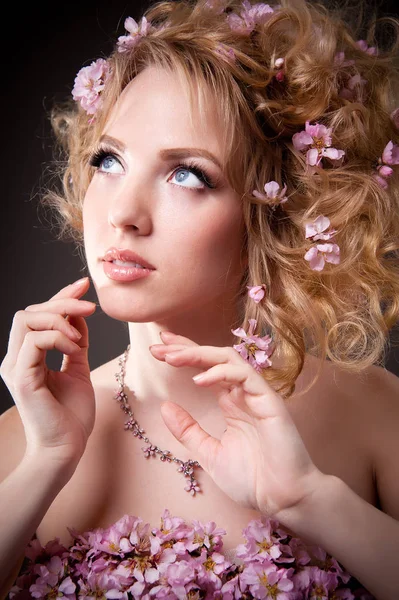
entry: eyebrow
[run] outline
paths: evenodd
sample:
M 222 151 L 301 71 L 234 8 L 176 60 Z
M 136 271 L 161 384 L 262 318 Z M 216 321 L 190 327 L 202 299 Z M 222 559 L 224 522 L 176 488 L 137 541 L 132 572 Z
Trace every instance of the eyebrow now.
M 223 171 L 221 163 L 212 153 L 205 149 L 197 148 L 172 148 L 170 149 L 161 149 L 159 152 L 159 157 L 165 161 L 175 159 L 175 160 L 187 158 L 191 156 L 206 158 L 218 166 L 221 171 Z M 104 143 L 113 147 L 122 153 L 126 151 L 126 146 L 124 143 L 117 139 L 107 135 L 102 135 L 99 141 L 100 143 Z

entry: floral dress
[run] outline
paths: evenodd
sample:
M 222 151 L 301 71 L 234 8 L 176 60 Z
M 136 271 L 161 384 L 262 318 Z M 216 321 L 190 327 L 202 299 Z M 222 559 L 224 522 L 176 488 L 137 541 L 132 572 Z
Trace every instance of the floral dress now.
M 159 528 L 152 528 L 139 517 L 126 515 L 107 528 L 99 528 L 80 533 L 68 527 L 73 540 L 68 549 L 61 545 L 58 538 L 51 540 L 43 549 L 35 535 L 27 546 L 25 559 L 17 579 L 8 596 L 9 600 L 23 600 L 31 598 L 43 598 L 54 599 L 64 597 L 68 600 L 109 598 L 138 599 L 217 599 L 326 600 L 377 600 L 332 557 L 319 547 L 305 545 L 300 539 L 287 534 L 279 525 L 278 521 L 264 517 L 250 521 L 242 533 L 246 542 L 229 551 L 223 551 L 223 536 L 227 533 L 212 521 L 205 524 L 193 519 L 190 523 L 179 517 L 174 517 L 165 508 Z

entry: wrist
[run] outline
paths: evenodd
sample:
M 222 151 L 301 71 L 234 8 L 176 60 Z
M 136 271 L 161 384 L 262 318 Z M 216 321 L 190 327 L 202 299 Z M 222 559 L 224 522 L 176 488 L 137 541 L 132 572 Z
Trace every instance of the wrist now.
M 58 456 L 56 452 L 48 449 L 37 449 L 32 451 L 27 450 L 21 462 L 21 466 L 36 473 L 40 479 L 43 477 L 53 482 L 54 485 L 61 488 L 69 481 L 76 469 L 81 457 L 64 457 Z
M 320 507 L 327 506 L 326 498 L 331 499 L 337 491 L 342 480 L 335 476 L 324 473 L 318 470 L 314 474 L 309 482 L 308 492 L 303 497 L 301 501 L 294 505 L 281 511 L 273 516 L 282 525 L 296 531 L 298 535 L 306 535 L 306 524 L 304 529 L 303 525 L 309 521 L 309 515 L 315 514 L 320 511 Z

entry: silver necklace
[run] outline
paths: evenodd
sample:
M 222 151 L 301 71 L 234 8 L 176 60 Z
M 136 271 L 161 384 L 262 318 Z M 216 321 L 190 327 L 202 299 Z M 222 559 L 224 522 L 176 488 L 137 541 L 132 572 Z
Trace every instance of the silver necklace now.
M 130 407 L 124 387 L 125 366 L 130 347 L 130 343 L 123 354 L 118 360 L 120 367 L 120 372 L 115 374 L 119 387 L 114 398 L 120 403 L 120 407 L 124 413 L 128 415 L 129 419 L 125 423 L 124 430 L 130 430 L 134 436 L 144 440 L 149 446 L 140 448 L 144 454 L 145 458 L 155 457 L 159 453 L 161 462 L 176 462 L 180 467 L 176 470 L 182 473 L 189 481 L 184 489 L 194 496 L 202 490 L 194 477 L 194 468 L 202 468 L 200 464 L 196 461 L 190 460 L 184 461 L 173 456 L 169 451 L 160 449 L 158 446 L 152 444 L 149 439 L 145 436 L 145 432 L 138 424 Z

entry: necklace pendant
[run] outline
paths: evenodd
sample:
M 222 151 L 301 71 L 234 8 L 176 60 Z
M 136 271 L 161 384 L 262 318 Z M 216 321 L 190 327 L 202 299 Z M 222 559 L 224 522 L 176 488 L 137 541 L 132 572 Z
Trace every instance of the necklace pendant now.
M 197 495 L 195 494 L 202 491 L 198 483 L 195 479 L 191 479 L 187 484 L 184 489 L 193 496 Z

